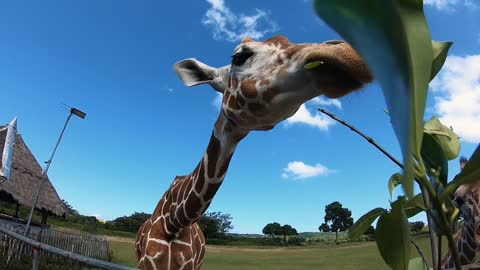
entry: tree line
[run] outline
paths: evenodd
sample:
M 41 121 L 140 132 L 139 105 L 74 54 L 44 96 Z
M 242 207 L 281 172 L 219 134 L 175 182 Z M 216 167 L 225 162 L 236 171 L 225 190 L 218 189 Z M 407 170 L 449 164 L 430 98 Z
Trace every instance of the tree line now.
M 82 215 L 65 201 L 65 205 L 71 214 L 68 220 L 71 222 L 80 224 L 84 226 L 84 230 L 95 233 L 97 229 L 102 228 L 110 230 L 122 231 L 136 233 L 140 227 L 151 215 L 143 212 L 135 212 L 128 216 L 119 217 L 113 220 L 102 223 L 95 217 Z M 340 202 L 336 201 L 325 206 L 325 213 L 323 222 L 317 229 L 321 232 L 334 232 L 336 243 L 338 240 L 338 232 L 347 231 L 354 224 L 351 211 L 343 206 Z M 198 223 L 204 234 L 207 240 L 218 239 L 227 239 L 228 234 L 233 228 L 232 215 L 220 212 L 207 212 L 198 219 Z M 283 245 L 287 244 L 287 239 L 298 235 L 297 230 L 289 224 L 282 225 L 277 222 L 267 223 L 261 233 L 272 238 L 279 237 L 283 237 Z M 422 221 L 410 222 L 412 232 L 421 232 L 425 225 Z M 371 226 L 365 233 L 371 240 L 374 239 L 375 229 Z M 291 238 L 293 242 L 301 242 L 301 240 Z

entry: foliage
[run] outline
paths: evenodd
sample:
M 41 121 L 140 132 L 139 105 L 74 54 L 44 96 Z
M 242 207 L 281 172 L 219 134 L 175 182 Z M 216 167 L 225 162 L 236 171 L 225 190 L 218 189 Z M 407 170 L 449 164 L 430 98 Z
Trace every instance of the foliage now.
M 281 234 L 283 235 L 284 239 L 284 243 L 287 244 L 287 236 L 294 235 L 298 235 L 297 230 L 290 225 L 286 224 L 281 227 Z
M 282 227 L 279 223 L 275 222 L 267 224 L 262 230 L 262 233 L 266 235 L 270 235 L 272 237 L 277 235 L 281 235 L 282 233 Z
M 298 235 L 297 230 L 290 225 L 288 224 L 283 225 L 283 226 L 276 222 L 275 222 L 267 224 L 263 229 L 262 232 L 263 234 L 271 236 L 272 238 L 275 236 L 283 236 L 283 243 L 287 245 L 287 236 L 294 235 Z
M 217 238 L 224 238 L 226 233 L 233 228 L 232 222 L 232 218 L 230 214 L 224 214 L 221 212 L 207 212 L 202 215 L 198 221 L 198 223 L 203 232 L 206 239 Z
M 305 244 L 306 240 L 307 239 L 297 236 L 291 236 L 293 237 L 289 237 L 286 243 L 287 245 L 292 246 L 301 246 Z
M 325 212 L 324 223 L 320 225 L 319 230 L 324 232 L 329 231 L 336 233 L 336 239 L 338 239 L 338 231 L 345 231 L 349 229 L 353 224 L 353 219 L 351 216 L 351 211 L 347 208 L 343 208 L 342 204 L 336 201 L 325 206 Z
M 367 230 L 365 231 L 364 235 L 368 236 L 368 240 L 373 241 L 371 240 L 375 240 L 375 228 L 373 226 L 369 226 Z
M 457 248 L 453 238 L 451 229 L 456 220 L 457 209 L 453 206 L 450 195 L 462 184 L 469 183 L 480 179 L 480 145 L 476 150 L 463 170 L 452 182 L 448 183 L 448 161 L 458 156 L 460 146 L 457 135 L 434 118 L 424 125 L 423 119 L 429 81 L 435 77 L 445 61 L 451 42 L 432 42 L 424 13 L 422 0 L 368 0 L 364 1 L 348 0 L 329 1 L 323 0 L 316 0 L 314 4 L 317 14 L 349 41 L 365 60 L 380 82 L 388 107 L 392 125 L 400 144 L 404 162 L 402 176 L 390 178 L 389 185 L 390 193 L 399 183 L 403 188 L 406 196 L 401 196 L 395 201 L 391 202 L 391 210 L 377 211 L 362 219 L 361 230 L 365 228 L 378 217 L 376 236 L 380 253 L 387 264 L 394 269 L 406 269 L 410 266 L 416 269 L 425 269 L 423 263 L 418 263 L 418 259 L 410 260 L 409 250 L 411 234 L 407 218 L 426 210 L 430 228 L 432 259 L 434 269 L 438 269 L 440 260 L 439 256 L 441 247 L 436 240 L 438 236 L 446 236 L 457 269 L 461 267 Z M 414 195 L 414 177 L 420 188 L 422 194 Z
M 147 219 L 151 217 L 151 215 L 146 213 L 140 212 L 135 212 L 129 216 L 125 216 L 117 218 L 112 221 L 110 221 L 106 222 L 105 227 L 110 229 L 130 232 L 135 233 L 137 232 L 142 225 Z
M 66 200 L 62 199 L 62 202 L 69 212 L 70 215 L 77 215 L 80 213 L 70 205 Z
M 422 231 L 425 226 L 425 223 L 421 221 L 417 221 L 415 222 L 410 222 L 410 227 L 411 231 L 416 232 L 417 232 L 417 233 Z

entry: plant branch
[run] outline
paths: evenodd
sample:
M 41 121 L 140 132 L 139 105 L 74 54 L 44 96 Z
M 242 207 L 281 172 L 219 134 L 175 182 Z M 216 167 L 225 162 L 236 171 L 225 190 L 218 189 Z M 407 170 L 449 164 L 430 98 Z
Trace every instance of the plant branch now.
M 411 242 L 414 246 L 421 257 L 424 263 L 424 264 L 428 266 L 428 264 L 426 258 L 421 249 L 416 242 L 412 239 Z
M 399 167 L 404 169 L 403 164 L 387 151 L 373 140 L 373 139 L 365 134 L 354 126 L 339 118 L 335 115 L 325 110 L 326 109 L 319 108 L 318 110 L 323 113 L 347 127 L 351 130 L 358 134 L 366 140 L 380 151 Z M 431 199 L 436 199 L 435 193 L 433 189 L 429 184 L 428 180 L 423 177 L 415 177 L 415 180 L 418 184 L 422 193 L 425 205 L 427 209 L 431 208 L 432 204 Z M 438 248 L 436 233 L 432 229 L 434 222 L 433 217 L 427 212 L 427 220 L 429 228 L 430 240 L 431 244 L 432 258 L 433 269 L 439 269 L 439 257 L 437 252 L 435 252 Z M 416 168 L 417 173 L 420 168 Z M 425 176 L 422 172 L 421 176 Z
M 342 119 L 339 118 L 335 115 L 325 110 L 326 109 L 319 108 L 318 110 L 323 113 L 327 115 L 333 119 L 339 122 L 353 131 L 358 134 L 365 139 L 379 150 L 385 155 L 393 162 L 401 168 L 403 169 L 404 168 L 403 164 L 399 161 L 392 155 L 389 153 L 382 147 L 378 144 L 370 137 L 365 134 L 355 127 L 348 123 Z

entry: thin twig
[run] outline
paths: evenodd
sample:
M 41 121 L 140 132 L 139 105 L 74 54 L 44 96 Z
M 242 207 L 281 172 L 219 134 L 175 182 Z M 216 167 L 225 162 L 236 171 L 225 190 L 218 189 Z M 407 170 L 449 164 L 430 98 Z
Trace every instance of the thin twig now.
M 388 152 L 371 138 L 352 125 L 343 120 L 339 118 L 335 115 L 325 110 L 326 109 L 319 108 L 318 110 L 323 113 L 347 127 L 351 130 L 358 134 L 366 140 L 380 151 L 399 167 L 404 169 L 403 164 L 392 155 Z M 430 237 L 432 257 L 432 263 L 433 269 L 439 269 L 440 265 L 439 260 L 440 258 L 435 250 L 438 250 L 438 245 L 437 241 L 436 234 L 432 229 L 429 230 Z M 423 195 L 424 203 L 427 208 L 431 208 L 431 203 L 429 194 L 420 183 L 418 179 L 414 178 L 419 185 L 421 192 Z M 429 228 L 433 227 L 434 222 L 432 217 L 427 213 L 427 220 Z
M 378 144 L 370 137 L 365 134 L 355 127 L 351 125 L 342 119 L 339 118 L 335 115 L 325 110 L 326 109 L 319 108 L 318 110 L 323 113 L 327 115 L 333 119 L 339 122 L 353 131 L 358 134 L 365 139 L 371 144 L 374 146 L 384 154 L 393 162 L 401 168 L 403 169 L 404 167 L 402 163 L 389 153 L 382 147 Z
M 416 242 L 415 242 L 412 238 L 411 243 L 414 245 L 417 250 L 417 251 L 421 257 L 424 263 L 424 264 L 428 266 L 428 264 L 426 258 L 421 249 Z

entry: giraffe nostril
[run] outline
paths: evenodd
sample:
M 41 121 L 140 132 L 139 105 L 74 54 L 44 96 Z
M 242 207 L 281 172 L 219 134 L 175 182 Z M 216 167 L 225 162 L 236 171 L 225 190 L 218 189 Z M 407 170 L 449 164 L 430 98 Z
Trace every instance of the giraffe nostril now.
M 333 45 L 344 43 L 346 42 L 342 40 L 329 40 L 322 43 L 326 44 Z

